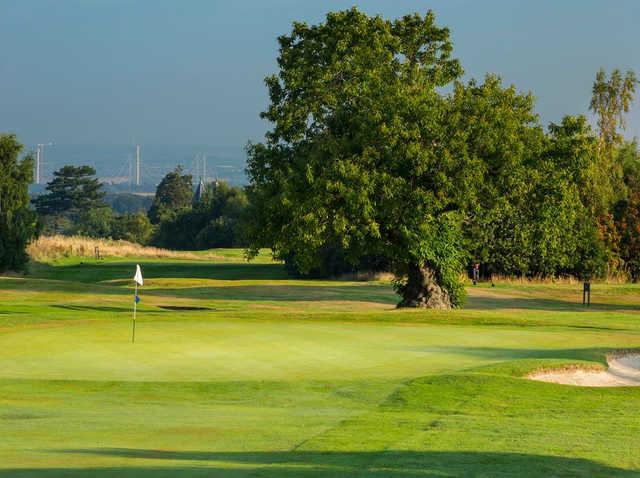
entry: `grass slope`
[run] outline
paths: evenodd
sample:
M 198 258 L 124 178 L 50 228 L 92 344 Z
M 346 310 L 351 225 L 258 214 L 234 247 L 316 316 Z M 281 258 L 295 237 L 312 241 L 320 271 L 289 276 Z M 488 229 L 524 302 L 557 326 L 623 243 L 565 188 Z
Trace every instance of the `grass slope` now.
M 222 262 L 141 259 L 145 277 L 135 346 L 130 343 L 130 323 L 132 259 L 97 262 L 72 257 L 45 264 L 35 264 L 29 277 L 0 277 L 0 477 L 284 477 L 332 477 L 601 476 L 640 477 L 640 388 L 590 389 L 535 382 L 521 378 L 532 369 L 574 363 L 602 366 L 607 350 L 640 348 L 638 286 L 595 285 L 591 309 L 581 307 L 578 285 L 505 285 L 471 288 L 466 309 L 449 312 L 394 310 L 396 298 L 387 283 L 291 280 L 278 263 L 245 264 L 237 251 L 221 251 Z

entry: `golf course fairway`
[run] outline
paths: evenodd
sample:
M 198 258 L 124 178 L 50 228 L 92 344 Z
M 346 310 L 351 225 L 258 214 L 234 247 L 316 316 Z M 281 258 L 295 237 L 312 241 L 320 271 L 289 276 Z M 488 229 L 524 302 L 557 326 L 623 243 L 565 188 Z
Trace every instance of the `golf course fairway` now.
M 469 286 L 466 307 L 455 311 L 395 310 L 396 297 L 389 282 L 299 280 L 288 277 L 283 267 L 262 257 L 255 263 L 244 263 L 240 254 L 230 254 L 218 263 L 193 260 L 111 259 L 99 262 L 71 258 L 49 263 L 34 263 L 26 276 L 0 277 L 0 477 L 63 477 L 132 478 L 171 477 L 386 478 L 494 476 L 505 477 L 640 477 L 640 387 L 577 387 L 528 380 L 525 375 L 536 370 L 573 366 L 605 368 L 607 352 L 640 350 L 640 286 L 593 284 L 591 308 L 582 307 L 580 284 L 484 284 Z M 138 312 L 135 344 L 131 340 L 134 264 L 140 263 L 145 276 Z

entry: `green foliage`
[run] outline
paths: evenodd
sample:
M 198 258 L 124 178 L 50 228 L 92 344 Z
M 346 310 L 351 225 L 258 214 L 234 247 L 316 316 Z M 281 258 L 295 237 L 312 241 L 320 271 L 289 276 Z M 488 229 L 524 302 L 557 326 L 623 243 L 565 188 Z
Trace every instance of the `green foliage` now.
M 584 116 L 566 116 L 559 125 L 551 124 L 543 164 L 547 175 L 546 190 L 552 197 L 546 217 L 555 233 L 558 255 L 547 270 L 540 269 L 541 275 L 552 275 L 560 273 L 568 273 L 587 279 L 599 276 L 603 273 L 606 262 L 606 255 L 603 242 L 599 234 L 598 216 L 608 208 L 610 195 L 607 183 L 603 182 L 597 149 L 597 140 Z M 535 223 L 542 223 L 539 219 Z
M 388 272 L 391 266 L 385 258 L 373 256 L 360 256 L 356 264 L 351 264 L 347 259 L 345 249 L 339 244 L 328 244 L 319 249 L 318 254 L 318 265 L 304 272 L 299 269 L 295 257 L 291 255 L 280 257 L 284 262 L 288 272 L 292 275 L 297 277 L 320 278 L 335 278 L 348 275 L 355 276 L 362 272 L 368 273 L 383 272 Z
M 606 241 L 603 240 L 601 219 L 607 215 L 615 195 L 608 175 L 604 173 L 598 150 L 598 141 L 584 116 L 566 116 L 559 125 L 550 124 L 546 157 L 551 168 L 560 174 L 574 196 L 567 198 L 570 202 L 568 211 L 560 207 L 553 213 L 558 221 L 565 221 L 566 234 L 564 240 L 570 261 L 559 271 L 573 274 L 587 280 L 601 276 L 604 272 L 607 260 Z
M 186 207 L 172 215 L 166 215 L 159 225 L 158 229 L 153 238 L 153 244 L 161 247 L 182 250 L 199 250 L 217 247 L 234 247 L 244 245 L 242 226 L 242 219 L 248 204 L 246 194 L 242 188 L 229 186 L 226 182 L 217 182 L 209 184 L 200 201 L 190 207 Z
M 42 234 L 47 235 L 55 235 L 59 234 L 64 235 L 72 235 L 77 224 L 77 221 L 72 221 L 70 217 L 66 215 L 48 215 L 44 216 L 39 216 L 38 221 Z
M 584 115 L 578 116 L 565 116 L 559 124 L 550 123 L 546 156 L 556 170 L 563 171 L 563 175 L 578 188 L 581 202 L 592 216 L 599 216 L 607 213 L 613 197 L 611 186 L 606 174 L 602 172 L 598 154 L 598 140 Z
M 573 258 L 574 264 L 570 272 L 582 280 L 590 280 L 604 276 L 607 263 L 607 252 L 598 227 L 598 223 L 595 218 L 583 215 L 579 219 L 575 231 L 576 249 Z
M 616 235 L 617 252 L 622 262 L 622 266 L 634 282 L 640 278 L 640 153 L 636 140 L 622 144 L 617 151 L 617 161 L 622 166 L 625 182 L 630 192 L 629 198 L 618 202 L 613 210 L 613 217 L 615 221 L 614 228 Z
M 114 220 L 114 214 L 112 209 L 107 206 L 91 208 L 82 213 L 77 220 L 66 234 L 73 234 L 96 238 L 106 237 L 110 237 L 112 233 L 112 228 Z
M 399 266 L 426 263 L 432 237 L 422 235 L 428 224 L 448 212 L 460 209 L 462 191 L 467 190 L 475 171 L 464 156 L 452 153 L 459 146 L 442 119 L 447 114 L 447 104 L 436 90 L 461 74 L 459 63 L 450 57 L 452 48 L 447 28 L 436 27 L 433 14 L 407 16 L 392 22 L 376 17 L 369 17 L 355 9 L 328 14 L 325 23 L 313 26 L 295 23 L 291 35 L 280 37 L 279 75 L 266 78 L 271 104 L 263 116 L 274 124 L 265 144 L 250 145 L 248 168 L 253 219 L 249 232 L 251 247 L 271 246 L 278 257 L 293 256 L 300 271 L 308 271 L 319 264 L 321 252 L 328 244 L 341 244 L 349 262 L 355 265 L 361 257 L 371 255 L 384 258 Z
M 602 272 L 605 259 L 615 250 L 599 218 L 607 216 L 614 201 L 625 195 L 622 177 L 636 177 L 637 164 L 626 149 L 623 168 L 604 161 L 597 139 L 584 116 L 567 116 L 545 134 L 534 111 L 534 96 L 503 86 L 498 76 L 488 75 L 483 83 L 454 81 L 452 94 L 442 94 L 439 89 L 455 80 L 461 72 L 458 62 L 450 58 L 452 49 L 447 30 L 436 27 L 432 14 L 407 16 L 393 22 L 352 10 L 329 14 L 325 23 L 313 26 L 295 23 L 291 35 L 280 37 L 279 74 L 266 79 L 272 104 L 262 116 L 274 124 L 265 144 L 249 144 L 250 216 L 249 238 L 252 249 L 267 245 L 301 272 L 334 270 L 332 263 L 340 260 L 344 269 L 360 266 L 364 258 L 375 258 L 397 272 L 397 290 L 402 294 L 414 290 L 408 270 L 429 266 L 456 304 L 460 304 L 458 275 L 468 257 L 483 264 L 485 272 L 521 276 L 551 276 L 571 273 L 590 278 Z M 594 87 L 593 109 L 616 107 L 615 123 L 622 126 L 635 87 L 632 73 L 622 80 L 615 72 L 607 87 Z M 458 217 L 456 228 L 447 218 Z M 457 241 L 461 230 L 464 241 Z
M 168 173 L 161 181 L 157 187 L 155 197 L 153 203 L 148 212 L 149 218 L 152 224 L 156 224 L 166 219 L 172 218 L 182 210 L 191 206 L 193 193 L 192 188 L 192 175 L 182 174 L 182 169 L 179 165 L 174 171 Z
M 608 191 L 607 214 L 615 202 L 625 199 L 627 195 L 627 189 L 625 185 L 625 166 L 618 156 L 618 149 L 623 143 L 624 139 L 620 131 L 626 128 L 625 116 L 629 111 L 634 98 L 637 81 L 634 71 L 630 70 L 623 75 L 620 70 L 614 69 L 608 78 L 605 70 L 601 68 L 597 74 L 593 86 L 590 110 L 596 115 L 599 135 L 598 150 L 599 154 L 598 165 L 598 181 L 604 185 L 601 189 Z M 616 248 L 617 244 L 607 245 L 610 251 Z M 601 218 L 607 213 L 600 213 Z
M 492 80 L 490 106 L 481 111 L 474 103 L 484 104 L 478 100 L 461 102 L 460 109 L 471 112 L 469 121 L 481 116 L 482 121 L 477 133 L 472 126 L 467 141 L 470 150 L 481 163 L 485 175 L 481 177 L 478 198 L 466 220 L 464 231 L 473 260 L 482 263 L 486 272 L 513 276 L 553 276 L 561 274 L 576 274 L 582 276 L 591 276 L 602 270 L 602 248 L 599 244 L 596 211 L 607 211 L 607 193 L 599 189 L 597 163 L 597 141 L 584 117 L 565 117 L 559 125 L 550 124 L 548 135 L 543 135 L 533 113 L 533 103 L 530 97 L 514 95 L 510 89 L 503 90 Z
M 118 214 L 124 214 L 128 213 L 130 214 L 144 212 L 148 211 L 153 202 L 153 197 L 138 194 L 128 193 L 110 193 L 105 196 L 104 201 Z
M 623 75 L 620 70 L 614 68 L 608 79 L 605 71 L 602 67 L 598 72 L 592 88 L 592 96 L 590 108 L 597 117 L 597 121 L 600 137 L 600 146 L 606 156 L 610 157 L 613 151 L 613 147 L 621 143 L 623 138 L 619 131 L 626 128 L 625 114 L 629 112 L 634 96 L 638 81 L 634 70 L 629 70 Z
M 635 191 L 631 196 L 628 201 L 622 201 L 617 205 L 616 216 L 616 228 L 620 235 L 619 247 L 620 257 L 624 263 L 624 268 L 635 283 L 640 277 L 640 191 Z
M 154 231 L 153 226 L 146 215 L 141 213 L 133 214 L 126 213 L 118 216 L 109 206 L 94 207 L 83 212 L 73 221 L 66 215 L 53 215 L 44 217 L 44 229 L 50 233 L 66 235 L 77 235 L 95 238 L 104 238 L 121 239 L 141 244 L 148 243 Z
M 622 168 L 625 185 L 632 191 L 640 191 L 640 151 L 637 139 L 625 142 L 618 148 L 616 162 L 620 164 Z
M 426 264 L 435 271 L 437 282 L 442 288 L 448 292 L 452 306 L 457 307 L 461 306 L 464 300 L 465 294 L 464 286 L 460 281 L 460 272 L 463 268 L 468 258 L 466 251 L 463 246 L 463 240 L 459 218 L 450 213 L 441 215 L 436 218 L 429 218 L 423 222 L 416 238 L 412 242 L 417 249 L 409 252 L 415 257 L 423 257 Z M 396 263 L 394 286 L 397 293 L 404 297 L 407 290 L 411 285 L 407 279 L 410 275 L 406 264 Z
M 55 178 L 47 184 L 46 189 L 48 193 L 39 196 L 33 200 L 37 213 L 42 216 L 51 215 L 68 215 L 72 220 L 92 209 L 105 205 L 102 200 L 105 194 L 99 181 L 94 177 L 96 173 L 95 169 L 89 166 L 77 166 L 67 165 L 53 173 Z
M 37 231 L 35 214 L 29 208 L 28 184 L 32 181 L 33 169 L 33 159 L 29 154 L 20 161 L 19 156 L 22 150 L 22 146 L 14 135 L 0 135 L 0 272 L 7 270 L 22 270 L 28 261 L 26 246 L 36 235 Z
M 640 171 L 634 146 L 620 147 L 617 162 L 603 150 L 603 144 L 615 145 L 635 90 L 635 75 L 614 72 L 609 80 L 601 71 L 594 87 L 593 109 L 599 116 L 600 141 L 583 116 L 567 116 L 545 134 L 534 111 L 534 96 L 503 86 L 498 76 L 488 75 L 482 83 L 454 81 L 462 71 L 457 61 L 450 58 L 452 49 L 447 30 L 436 27 L 432 14 L 407 16 L 393 22 L 352 10 L 329 14 L 325 23 L 313 26 L 295 23 L 291 35 L 280 37 L 279 74 L 266 79 L 272 104 L 262 116 L 274 124 L 265 144 L 249 144 L 250 216 L 249 238 L 252 249 L 267 245 L 300 272 L 335 270 L 334 263 L 341 262 L 342 269 L 356 268 L 368 257 L 392 267 L 398 274 L 398 292 L 410 291 L 406 272 L 424 264 L 435 268 L 435 275 L 452 297 L 457 297 L 457 275 L 467 257 L 482 264 L 485 272 L 521 276 L 550 276 L 573 274 L 587 278 L 598 276 L 618 253 L 618 234 L 610 218 L 612 203 L 626 196 L 625 180 L 630 184 Z M 455 241 L 456 234 L 430 234 L 432 224 L 441 224 L 451 213 L 458 218 L 464 242 Z M 453 82 L 453 92 L 445 95 L 438 88 Z
M 450 135 L 458 137 L 458 154 L 465 155 L 475 171 L 473 183 L 464 190 L 465 214 L 464 230 L 467 246 L 474 261 L 482 263 L 487 272 L 520 275 L 527 274 L 530 268 L 532 232 L 530 228 L 530 204 L 528 196 L 533 189 L 531 176 L 543 148 L 544 136 L 535 114 L 533 97 L 529 94 L 519 94 L 513 86 L 505 88 L 498 77 L 489 74 L 481 85 L 472 80 L 467 84 L 457 83 L 450 101 Z
M 111 232 L 110 236 L 114 239 L 120 239 L 145 245 L 149 242 L 154 231 L 153 226 L 146 215 L 141 213 L 126 213 L 121 215 L 114 217 L 111 227 Z

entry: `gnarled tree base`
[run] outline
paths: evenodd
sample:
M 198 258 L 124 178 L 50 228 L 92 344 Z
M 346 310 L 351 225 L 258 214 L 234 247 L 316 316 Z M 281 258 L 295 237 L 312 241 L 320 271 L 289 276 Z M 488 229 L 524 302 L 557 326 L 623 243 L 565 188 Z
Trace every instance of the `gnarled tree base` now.
M 406 284 L 399 291 L 403 298 L 401 302 L 396 306 L 399 308 L 406 307 L 421 308 L 442 309 L 447 310 L 452 308 L 451 300 L 449 294 L 438 285 L 434 271 L 426 265 L 420 266 L 412 264 L 408 268 L 408 279 Z

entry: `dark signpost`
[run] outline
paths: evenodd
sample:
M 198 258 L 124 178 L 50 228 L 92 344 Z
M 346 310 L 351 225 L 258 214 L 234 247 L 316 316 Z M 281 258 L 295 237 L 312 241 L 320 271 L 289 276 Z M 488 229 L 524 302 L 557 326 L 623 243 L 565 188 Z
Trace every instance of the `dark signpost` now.
M 479 274 L 480 264 L 478 263 L 474 263 L 472 272 L 473 276 L 473 285 L 476 285 L 479 279 Z
M 589 283 L 588 281 L 583 283 L 583 306 L 590 306 L 590 297 L 591 293 L 590 286 L 590 281 Z

